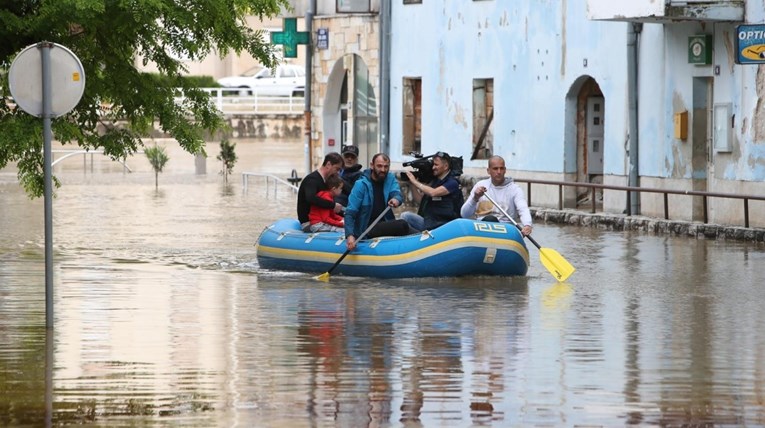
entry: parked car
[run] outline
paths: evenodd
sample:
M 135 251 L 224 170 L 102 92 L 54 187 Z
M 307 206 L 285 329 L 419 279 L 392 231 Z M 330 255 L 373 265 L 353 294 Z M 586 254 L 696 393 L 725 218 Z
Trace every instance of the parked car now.
M 253 68 L 238 76 L 224 77 L 216 81 L 223 87 L 249 89 L 249 91 L 244 91 L 244 94 L 249 93 L 254 95 L 273 96 L 303 96 L 305 91 L 305 69 L 301 66 L 290 64 L 283 64 L 278 66 L 273 70 L 268 68 L 258 67 Z

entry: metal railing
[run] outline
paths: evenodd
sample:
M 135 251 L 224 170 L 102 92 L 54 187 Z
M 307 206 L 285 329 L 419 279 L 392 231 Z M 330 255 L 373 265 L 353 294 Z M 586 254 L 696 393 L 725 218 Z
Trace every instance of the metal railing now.
M 270 191 L 272 181 L 273 183 L 273 195 L 276 197 L 279 184 L 286 186 L 295 193 L 297 193 L 299 187 L 294 184 L 290 183 L 291 179 L 284 179 L 273 174 L 252 172 L 242 172 L 242 181 L 243 191 L 247 193 L 249 186 L 249 181 L 250 177 L 260 177 L 265 179 L 265 191 L 267 196 Z
M 530 207 L 532 203 L 532 184 L 558 186 L 558 209 L 563 210 L 563 187 L 586 188 L 591 189 L 591 212 L 596 213 L 596 190 L 614 190 L 626 192 L 627 215 L 639 214 L 630 212 L 632 193 L 652 193 L 663 194 L 664 219 L 669 221 L 669 202 L 668 195 L 681 195 L 702 197 L 703 203 L 703 218 L 705 224 L 709 222 L 708 202 L 710 198 L 737 199 L 743 201 L 744 227 L 749 228 L 749 201 L 765 201 L 765 196 L 746 195 L 687 190 L 676 190 L 599 184 L 593 183 L 570 182 L 547 180 L 514 179 L 520 183 L 527 183 L 527 199 Z
M 87 170 L 87 156 L 90 155 L 91 164 L 90 168 L 93 173 L 93 155 L 97 154 L 106 156 L 103 150 L 81 150 L 59 149 L 51 149 L 52 154 L 61 153 L 65 153 L 64 155 L 52 161 L 51 166 L 52 167 L 68 158 L 78 155 L 83 155 L 83 166 L 84 170 Z M 114 161 L 119 162 L 127 172 L 132 172 L 132 169 L 127 165 L 126 160 L 118 159 L 114 159 Z M 137 154 L 143 154 L 143 150 L 139 150 L 134 153 Z
M 253 94 L 249 89 L 235 88 L 200 88 L 209 94 L 211 102 L 225 115 L 248 114 L 303 114 L 305 106 L 304 105 L 304 96 L 268 96 Z M 175 98 L 176 103 L 181 103 L 185 99 L 182 93 Z

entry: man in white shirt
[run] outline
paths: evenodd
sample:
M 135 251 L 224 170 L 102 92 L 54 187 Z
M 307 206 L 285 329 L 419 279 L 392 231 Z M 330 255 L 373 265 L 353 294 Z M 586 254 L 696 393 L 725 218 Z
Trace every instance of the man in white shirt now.
M 487 171 L 491 177 L 477 182 L 462 207 L 460 213 L 463 218 L 475 218 L 485 221 L 511 222 L 489 199 L 483 195 L 487 194 L 509 214 L 522 225 L 522 234 L 527 237 L 532 231 L 532 218 L 525 195 L 521 187 L 514 183 L 513 178 L 505 177 L 506 171 L 504 158 L 495 155 L 489 158 Z

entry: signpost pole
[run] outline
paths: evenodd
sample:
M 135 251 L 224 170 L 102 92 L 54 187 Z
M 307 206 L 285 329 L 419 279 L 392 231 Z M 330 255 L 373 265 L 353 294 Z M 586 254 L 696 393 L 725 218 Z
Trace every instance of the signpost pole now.
M 312 32 L 313 16 L 315 9 L 312 1 L 305 17 L 306 33 L 309 37 L 306 44 L 305 73 L 306 78 L 305 85 L 304 99 L 305 143 L 304 155 L 305 169 L 305 174 L 311 173 L 311 149 L 312 127 L 312 112 L 311 108 L 312 98 L 312 46 L 310 42 L 310 36 Z
M 53 320 L 53 251 L 52 198 L 52 173 L 51 169 L 52 159 L 52 150 L 51 146 L 52 134 L 51 120 L 52 112 L 51 85 L 51 64 L 50 57 L 51 43 L 43 42 L 38 45 L 41 53 L 42 89 L 42 107 L 44 150 L 44 210 L 45 260 L 46 318 L 46 329 L 52 329 L 54 325 Z

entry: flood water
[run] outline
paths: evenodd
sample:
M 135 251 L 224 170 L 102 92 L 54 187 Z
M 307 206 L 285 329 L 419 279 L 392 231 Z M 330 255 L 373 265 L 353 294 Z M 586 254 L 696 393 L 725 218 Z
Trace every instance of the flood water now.
M 210 148 L 207 175 L 194 175 L 194 160 L 171 147 L 169 164 L 156 189 L 148 163 L 139 158 L 127 160 L 133 174 L 101 157 L 65 161 L 54 170 L 63 183 L 54 202 L 54 329 L 46 335 L 43 200 L 31 200 L 21 191 L 11 170 L 0 171 L 0 426 L 31 426 L 74 424 L 109 426 L 348 426 L 482 426 L 765 425 L 765 332 L 762 307 L 765 300 L 765 249 L 761 244 L 704 240 L 538 224 L 533 234 L 541 245 L 556 249 L 579 270 L 564 284 L 556 283 L 540 263 L 537 250 L 529 244 L 532 265 L 526 278 L 459 278 L 380 280 L 333 276 L 327 284 L 307 274 L 259 271 L 254 244 L 263 228 L 275 219 L 294 215 L 295 196 L 284 188 L 266 194 L 262 181 L 253 181 L 244 193 L 239 173 L 246 171 L 275 172 L 284 177 L 303 164 L 300 143 L 238 143 L 240 159 L 226 185 Z

